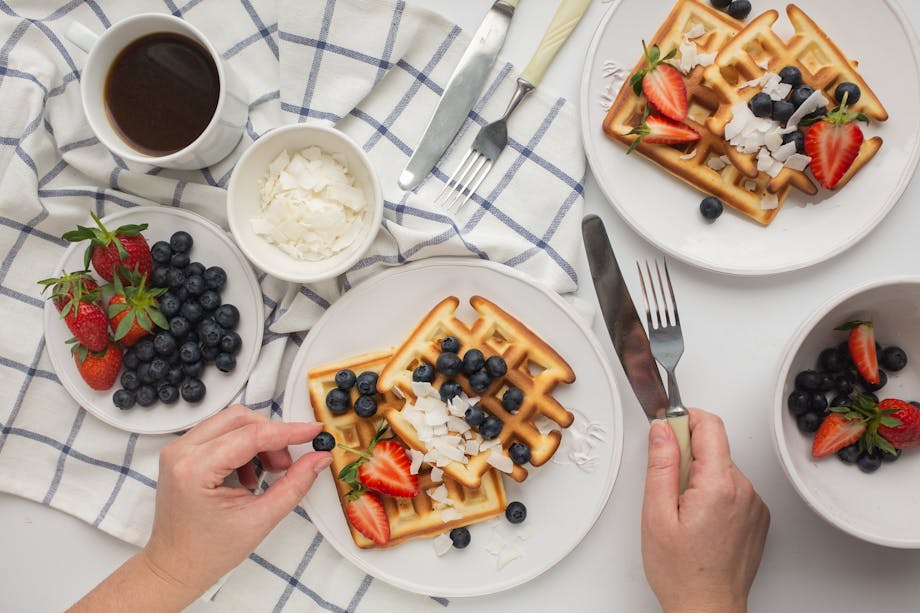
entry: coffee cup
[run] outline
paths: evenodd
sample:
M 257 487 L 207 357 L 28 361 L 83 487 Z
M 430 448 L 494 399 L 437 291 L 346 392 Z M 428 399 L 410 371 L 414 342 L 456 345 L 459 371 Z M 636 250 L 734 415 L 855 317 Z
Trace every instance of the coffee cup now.
M 249 113 L 242 84 L 214 47 L 197 28 L 180 18 L 156 13 L 134 15 L 115 24 L 99 35 L 77 22 L 72 22 L 66 37 L 88 54 L 81 77 L 82 104 L 90 127 L 102 144 L 122 159 L 172 169 L 197 169 L 213 165 L 230 154 L 240 140 Z

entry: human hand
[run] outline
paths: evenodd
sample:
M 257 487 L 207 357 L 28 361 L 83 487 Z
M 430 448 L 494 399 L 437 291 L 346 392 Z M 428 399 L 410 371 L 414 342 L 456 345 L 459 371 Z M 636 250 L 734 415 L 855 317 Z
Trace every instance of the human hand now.
M 694 458 L 690 470 L 689 488 L 679 496 L 680 451 L 674 433 L 665 421 L 654 421 L 650 430 L 647 474 L 642 516 L 642 548 L 644 568 L 649 583 L 666 613 L 712 612 L 733 613 L 746 611 L 748 594 L 759 566 L 770 521 L 769 511 L 749 481 L 732 462 L 727 438 L 721 418 L 701 410 L 690 409 L 691 446 Z
M 156 509 L 152 534 L 142 554 L 154 572 L 169 583 L 195 594 L 201 593 L 245 559 L 274 527 L 299 503 L 312 484 L 317 474 L 329 466 L 332 456 L 327 452 L 310 452 L 293 463 L 287 446 L 309 442 L 323 429 L 320 423 L 275 423 L 243 406 L 235 405 L 206 420 L 163 448 L 160 455 L 160 470 L 156 498 Z M 286 473 L 259 496 L 245 489 L 225 486 L 223 480 L 237 468 L 241 483 L 248 488 L 256 487 L 256 476 L 251 461 L 257 454 L 266 470 Z

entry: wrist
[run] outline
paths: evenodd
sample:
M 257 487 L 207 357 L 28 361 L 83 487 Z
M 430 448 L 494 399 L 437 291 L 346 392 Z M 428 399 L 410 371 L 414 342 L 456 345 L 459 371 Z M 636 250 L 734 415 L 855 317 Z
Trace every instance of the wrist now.
M 685 600 L 673 606 L 663 606 L 664 613 L 711 613 L 715 612 L 724 613 L 747 613 L 747 603 L 745 598 L 737 598 L 727 595 L 723 597 L 715 596 L 700 599 L 691 603 L 689 603 Z

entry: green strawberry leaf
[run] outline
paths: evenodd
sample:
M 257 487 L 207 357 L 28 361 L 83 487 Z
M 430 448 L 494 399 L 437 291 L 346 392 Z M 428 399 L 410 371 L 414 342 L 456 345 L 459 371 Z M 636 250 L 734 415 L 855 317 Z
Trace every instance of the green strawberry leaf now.
M 132 328 L 136 320 L 136 316 L 133 311 L 129 311 L 121 320 L 118 325 L 115 334 L 115 340 L 119 340 L 125 337 Z

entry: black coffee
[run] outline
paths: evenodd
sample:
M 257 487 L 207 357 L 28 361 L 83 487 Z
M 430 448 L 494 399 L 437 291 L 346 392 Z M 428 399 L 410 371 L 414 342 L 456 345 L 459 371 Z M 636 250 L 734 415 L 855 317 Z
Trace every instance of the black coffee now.
M 144 36 L 134 41 L 122 50 L 115 59 L 107 75 L 104 91 L 105 106 L 112 125 L 128 145 L 144 154 L 155 156 L 167 155 L 188 146 L 204 131 L 214 115 L 219 98 L 220 84 L 217 68 L 209 52 L 195 40 L 175 33 L 162 32 Z

